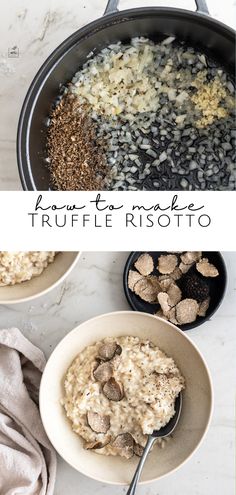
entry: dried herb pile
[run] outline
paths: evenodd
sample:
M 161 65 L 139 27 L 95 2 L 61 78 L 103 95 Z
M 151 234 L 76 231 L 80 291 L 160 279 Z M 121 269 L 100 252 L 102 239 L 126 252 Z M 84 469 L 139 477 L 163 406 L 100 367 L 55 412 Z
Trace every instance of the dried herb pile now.
M 48 158 L 48 164 L 51 175 L 52 187 L 58 190 L 97 190 L 105 188 L 105 180 L 108 174 L 103 147 L 103 143 L 96 136 L 96 129 L 95 125 L 84 108 L 73 95 L 66 94 L 52 112 L 48 132 L 47 148 Z

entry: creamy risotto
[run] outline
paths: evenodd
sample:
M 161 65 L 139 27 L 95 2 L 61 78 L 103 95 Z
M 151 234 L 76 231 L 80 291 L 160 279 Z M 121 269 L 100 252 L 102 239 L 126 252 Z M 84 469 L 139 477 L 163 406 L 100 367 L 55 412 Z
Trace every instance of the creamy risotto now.
M 0 252 L 0 286 L 13 285 L 29 280 L 34 277 L 40 275 L 49 263 L 53 262 L 56 254 L 56 252 L 47 252 L 40 251 L 36 252 Z
M 62 403 L 74 431 L 83 438 L 85 449 L 93 449 L 98 453 L 108 455 L 119 455 L 128 458 L 134 454 L 141 455 L 147 439 L 147 435 L 167 424 L 175 412 L 175 399 L 184 387 L 184 379 L 172 358 L 168 356 L 148 340 L 141 340 L 137 337 L 127 336 L 116 338 L 110 337 L 84 349 L 76 358 L 67 371 L 64 386 L 64 395 Z M 163 443 L 160 439 L 159 443 Z

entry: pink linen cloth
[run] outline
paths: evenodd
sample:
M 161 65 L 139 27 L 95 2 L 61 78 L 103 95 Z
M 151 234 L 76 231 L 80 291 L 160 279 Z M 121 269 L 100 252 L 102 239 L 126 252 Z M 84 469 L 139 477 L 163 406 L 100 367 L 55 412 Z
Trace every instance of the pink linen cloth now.
M 42 424 L 38 407 L 38 395 L 41 376 L 46 363 L 45 358 L 41 350 L 28 341 L 17 328 L 0 330 L 0 495 L 53 495 L 56 473 L 56 454 L 46 435 Z

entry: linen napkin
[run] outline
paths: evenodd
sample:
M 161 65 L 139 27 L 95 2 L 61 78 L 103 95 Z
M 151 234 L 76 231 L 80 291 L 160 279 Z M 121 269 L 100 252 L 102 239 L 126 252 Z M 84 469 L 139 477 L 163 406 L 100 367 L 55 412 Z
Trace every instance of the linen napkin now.
M 23 336 L 17 328 L 0 330 L 0 495 L 53 495 L 56 472 L 56 454 L 47 437 L 41 421 L 38 406 L 38 396 L 40 380 L 46 362 L 43 353 Z

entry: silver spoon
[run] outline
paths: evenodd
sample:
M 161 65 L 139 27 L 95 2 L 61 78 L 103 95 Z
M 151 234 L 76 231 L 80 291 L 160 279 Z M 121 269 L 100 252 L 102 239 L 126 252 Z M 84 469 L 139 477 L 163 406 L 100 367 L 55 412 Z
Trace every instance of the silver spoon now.
M 136 470 L 126 495 L 134 495 L 136 491 L 137 486 L 143 467 L 149 452 L 152 446 L 157 438 L 164 438 L 170 435 L 174 430 L 179 420 L 181 412 L 182 406 L 182 394 L 180 393 L 175 401 L 175 414 L 166 425 L 159 430 L 154 430 L 153 433 L 148 436 L 147 442 L 145 447 L 141 458 L 139 462 Z

